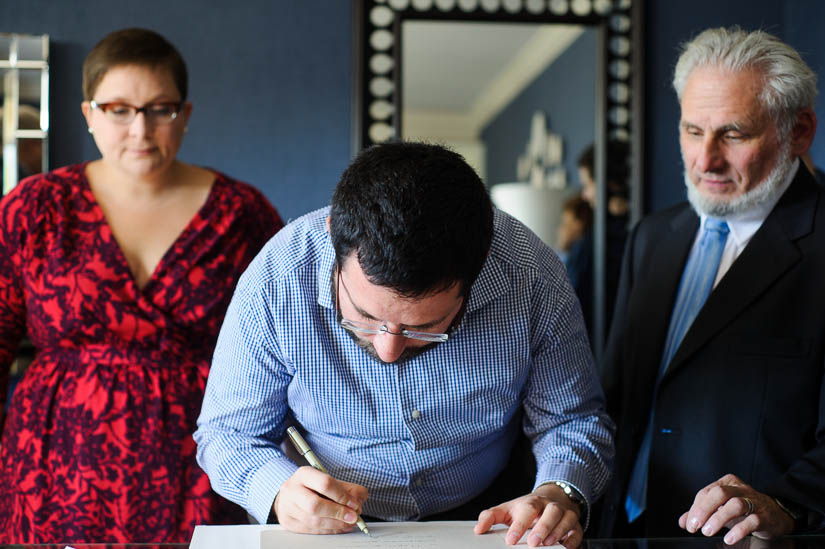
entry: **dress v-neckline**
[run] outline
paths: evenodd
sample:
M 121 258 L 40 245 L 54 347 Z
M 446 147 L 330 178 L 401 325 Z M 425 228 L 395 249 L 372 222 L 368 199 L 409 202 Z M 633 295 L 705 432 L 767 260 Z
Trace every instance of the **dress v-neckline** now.
M 84 186 L 84 190 L 88 195 L 88 199 L 94 210 L 99 216 L 101 226 L 106 228 L 111 236 L 111 242 L 114 248 L 117 259 L 128 274 L 128 280 L 132 287 L 136 298 L 149 296 L 147 291 L 171 260 L 178 243 L 184 240 L 187 235 L 194 230 L 194 222 L 205 218 L 205 214 L 211 206 L 218 185 L 220 181 L 220 175 L 212 170 L 207 170 L 215 176 L 204 202 L 186 224 L 183 229 L 164 252 L 143 286 L 139 285 L 126 257 L 125 252 L 118 241 L 106 215 L 91 187 L 86 171 L 89 161 L 80 165 L 80 178 Z

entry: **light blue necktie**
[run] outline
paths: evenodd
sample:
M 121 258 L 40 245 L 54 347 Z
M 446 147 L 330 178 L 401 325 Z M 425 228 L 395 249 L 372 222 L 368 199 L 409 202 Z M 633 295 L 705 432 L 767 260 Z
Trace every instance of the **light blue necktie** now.
M 692 252 L 684 269 L 671 318 L 663 356 L 657 381 L 657 386 L 686 333 L 701 309 L 713 287 L 729 230 L 726 221 L 715 218 L 706 218 L 704 230 L 698 245 Z M 648 467 L 653 431 L 653 411 L 656 402 L 654 397 L 648 426 L 638 454 L 629 485 L 625 506 L 628 516 L 629 522 L 633 522 L 646 509 Z

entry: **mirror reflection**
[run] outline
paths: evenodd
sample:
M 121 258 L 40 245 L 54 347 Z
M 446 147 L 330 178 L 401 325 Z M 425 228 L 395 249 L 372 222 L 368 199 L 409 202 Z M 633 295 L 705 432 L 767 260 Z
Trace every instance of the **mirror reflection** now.
M 442 143 L 462 154 L 489 186 L 495 205 L 525 223 L 563 258 L 582 306 L 589 332 L 594 333 L 594 250 L 593 223 L 597 197 L 595 132 L 598 94 L 596 81 L 598 37 L 596 28 L 578 25 L 416 20 L 401 23 L 402 80 L 400 137 Z M 628 218 L 627 147 L 613 141 L 608 148 L 607 191 L 606 309 L 610 319 Z
M 2 81 L 2 95 L 0 99 L 0 116 L 2 132 L 2 166 L 3 194 L 8 193 L 22 178 L 48 170 L 48 35 L 0 34 L 0 77 Z

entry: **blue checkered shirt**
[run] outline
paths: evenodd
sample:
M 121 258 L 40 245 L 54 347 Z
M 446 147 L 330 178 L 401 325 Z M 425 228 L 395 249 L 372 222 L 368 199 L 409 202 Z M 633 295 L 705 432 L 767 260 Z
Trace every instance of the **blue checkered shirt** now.
M 589 504 L 603 492 L 612 467 L 614 425 L 604 411 L 603 396 L 594 366 L 579 306 L 559 259 L 519 222 L 497 210 L 491 252 L 471 291 L 467 309 L 451 338 L 410 361 L 382 364 L 357 346 L 337 322 L 331 287 L 334 253 L 325 223 L 327 207 L 297 219 L 270 240 L 240 279 L 220 333 L 195 436 L 198 460 L 217 492 L 247 509 L 258 521 L 265 522 L 281 484 L 299 468 L 280 448 L 289 422 L 295 422 L 333 477 L 365 486 L 370 491 L 363 513 L 386 520 L 412 520 L 456 507 L 481 493 L 506 465 L 520 417 L 537 459 L 536 485 L 560 479 L 577 488 Z

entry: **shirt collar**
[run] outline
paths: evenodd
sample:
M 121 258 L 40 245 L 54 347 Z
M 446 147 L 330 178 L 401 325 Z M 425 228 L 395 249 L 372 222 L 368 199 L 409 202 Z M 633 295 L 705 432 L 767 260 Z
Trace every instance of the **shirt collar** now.
M 777 193 L 773 199 L 747 211 L 738 213 L 725 218 L 730 231 L 729 235 L 732 237 L 737 246 L 741 246 L 749 241 L 773 209 L 778 201 L 784 194 L 796 175 L 800 164 L 797 158 L 793 167 L 789 172 L 781 187 L 781 192 Z M 702 213 L 701 218 L 700 234 L 705 228 L 705 224 L 708 216 Z
M 326 227 L 326 219 L 329 214 L 329 207 L 327 207 L 322 216 L 324 233 L 320 256 L 316 275 L 317 277 L 316 283 L 318 288 L 318 297 L 317 301 L 320 306 L 330 309 L 333 309 L 335 305 L 333 300 L 331 283 L 333 270 L 335 263 L 335 254 L 329 233 Z

